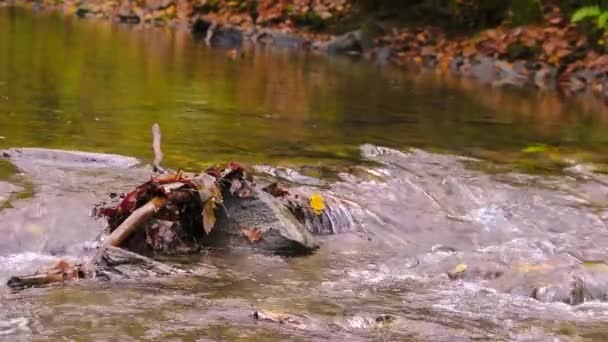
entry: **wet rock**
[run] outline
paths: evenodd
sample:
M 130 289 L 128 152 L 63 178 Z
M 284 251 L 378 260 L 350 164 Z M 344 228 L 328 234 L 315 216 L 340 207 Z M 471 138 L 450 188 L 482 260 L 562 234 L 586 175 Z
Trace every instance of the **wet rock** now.
M 198 18 L 192 25 L 191 31 L 195 37 L 205 41 L 205 43 L 211 46 L 215 46 L 227 48 L 234 48 L 239 47 L 243 44 L 244 36 L 243 31 L 235 27 L 225 26 L 203 19 Z
M 78 264 L 73 266 L 62 260 L 58 264 L 47 271 L 25 276 L 14 276 L 9 279 L 6 284 L 10 288 L 14 290 L 21 290 L 31 287 L 39 287 L 57 284 L 63 284 L 68 282 L 92 277 L 104 280 L 132 279 L 139 280 L 152 277 L 163 277 L 185 273 L 185 271 L 167 265 L 135 253 L 116 247 L 107 246 L 102 248 L 94 258 L 86 264 Z
M 191 29 L 191 31 L 195 37 L 199 38 L 203 38 L 206 36 L 207 32 L 212 25 L 213 23 L 210 21 L 200 18 L 199 18 L 192 24 Z
M 76 151 L 59 150 L 39 148 L 13 148 L 2 151 L 3 155 L 7 156 L 17 167 L 30 165 L 47 166 L 58 168 L 62 167 L 77 168 L 129 168 L 139 164 L 139 161 L 135 158 L 110 154 Z
M 487 84 L 492 83 L 497 78 L 496 73 L 496 69 L 494 61 L 491 59 L 486 57 L 482 57 L 473 63 L 471 64 L 470 75 L 478 80 L 482 83 Z
M 305 319 L 296 316 L 283 313 L 279 313 L 265 310 L 257 310 L 252 313 L 252 317 L 257 321 L 266 322 L 289 325 L 297 327 L 304 327 L 303 320 Z
M 134 13 L 119 13 L 117 16 L 118 20 L 122 23 L 131 24 L 138 24 L 141 22 L 141 18 L 137 15 Z
M 388 324 L 395 321 L 396 319 L 396 317 L 392 315 L 388 315 L 384 314 L 386 315 L 381 315 L 376 317 L 375 320 L 376 323 L 380 325 Z
M 227 48 L 240 47 L 243 42 L 243 35 L 242 31 L 236 28 L 231 27 L 217 26 L 212 32 L 211 36 L 207 35 L 207 41 L 209 45 L 214 46 Z
M 536 86 L 541 89 L 553 89 L 555 85 L 556 81 L 557 74 L 557 70 L 553 67 L 544 66 L 540 69 L 534 73 L 533 81 Z
M 120 248 L 108 246 L 103 249 L 98 256 L 94 265 L 95 277 L 108 280 L 117 279 L 142 279 L 152 277 L 161 277 L 186 273 L 183 270 L 161 263 L 149 258 Z
M 267 45 L 271 45 L 278 48 L 293 49 L 303 48 L 306 44 L 305 40 L 291 35 L 285 34 L 278 32 L 274 32 L 267 30 L 265 30 L 260 33 L 254 36 L 252 40 L 255 42 Z
M 493 86 L 503 86 L 508 85 L 518 87 L 523 87 L 528 83 L 530 74 L 525 66 L 525 62 L 521 61 L 511 64 L 501 61 L 497 61 L 494 63 L 496 70 L 496 79 L 492 83 Z
M 541 302 L 570 302 L 570 296 L 571 290 L 566 287 L 561 286 L 549 285 L 544 285 L 542 286 L 535 287 L 532 291 L 531 297 Z
M 317 47 L 330 53 L 336 54 L 356 52 L 357 53 L 363 53 L 370 45 L 369 41 L 365 38 L 363 32 L 360 30 L 356 30 L 334 38 L 328 42 L 318 45 Z
M 571 75 L 567 80 L 568 87 L 565 89 L 573 93 L 581 92 L 585 90 L 586 86 L 586 84 L 584 78 L 580 77 L 580 75 Z
M 319 242 L 291 212 L 281 202 L 265 192 L 254 188 L 251 196 L 243 198 L 225 193 L 224 202 L 225 212 L 219 214 L 218 224 L 222 229 L 215 229 L 210 238 L 214 244 L 223 244 L 227 241 L 237 241 L 240 245 L 244 241 L 240 227 L 248 229 L 259 228 L 262 234 L 261 240 L 250 243 L 256 249 L 282 255 L 290 255 L 307 254 L 319 248 Z
M 306 185 L 311 186 L 323 186 L 328 184 L 316 178 L 305 175 L 301 173 L 296 170 L 289 168 L 279 167 L 275 167 L 267 165 L 254 165 L 254 170 L 259 173 L 263 173 L 271 176 L 278 179 L 287 181 L 292 184 Z
M 79 7 L 76 11 L 75 13 L 77 17 L 83 18 L 87 17 L 90 13 L 91 12 L 90 9 L 81 7 Z

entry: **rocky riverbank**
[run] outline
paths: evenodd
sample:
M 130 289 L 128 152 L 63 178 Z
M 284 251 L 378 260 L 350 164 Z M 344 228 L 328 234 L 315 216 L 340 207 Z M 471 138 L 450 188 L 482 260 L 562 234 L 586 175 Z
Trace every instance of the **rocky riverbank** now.
M 143 1 L 77 0 L 4 1 L 0 0 L 0 4 L 28 6 L 37 9 L 60 10 L 67 14 L 85 18 L 100 18 L 128 24 L 166 25 L 187 28 L 208 44 L 230 49 L 228 56 L 234 58 L 240 57 L 243 46 L 249 44 L 271 45 L 282 48 L 303 49 L 332 54 L 344 54 L 361 57 L 380 63 L 391 63 L 409 69 L 431 69 L 441 74 L 453 74 L 474 79 L 495 87 L 525 87 L 556 91 L 566 96 L 583 93 L 591 94 L 602 99 L 608 98 L 608 57 L 599 52 L 598 45 L 573 25 L 556 5 L 545 5 L 542 9 L 542 20 L 532 25 L 517 26 L 501 25 L 495 28 L 452 36 L 443 28 L 424 26 L 405 27 L 397 23 L 357 20 L 357 13 L 362 11 L 350 0 L 285 1 L 153 0 Z M 360 27 L 338 35 L 346 27 Z

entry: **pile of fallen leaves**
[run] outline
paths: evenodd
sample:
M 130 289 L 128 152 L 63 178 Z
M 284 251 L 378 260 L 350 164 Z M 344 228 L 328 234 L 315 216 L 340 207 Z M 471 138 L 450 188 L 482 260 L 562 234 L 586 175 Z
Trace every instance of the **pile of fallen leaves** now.
M 319 28 L 323 26 L 325 22 L 345 17 L 353 10 L 352 0 L 203 0 L 153 0 L 131 1 L 93 0 L 42 0 L 36 3 L 48 8 L 55 7 L 61 7 L 66 13 L 74 13 L 82 17 L 89 17 L 106 18 L 131 23 L 149 23 L 158 24 L 191 23 L 201 16 L 213 21 L 228 24 L 237 25 L 243 28 L 251 28 L 255 25 L 283 29 L 290 29 L 296 26 L 307 26 Z M 27 3 L 33 0 L 22 0 Z
M 151 251 L 177 251 L 195 248 L 212 232 L 216 223 L 216 211 L 223 206 L 223 193 L 228 193 L 232 196 L 243 198 L 251 195 L 252 180 L 241 165 L 232 162 L 222 167 L 214 167 L 207 170 L 198 175 L 187 175 L 180 171 L 173 173 L 160 175 L 152 178 L 128 193 L 117 196 L 118 204 L 102 204 L 95 212 L 96 216 L 107 218 L 110 233 L 114 232 L 137 209 L 156 198 L 164 200 L 155 214 L 151 226 L 139 231 L 124 242 L 121 247 L 142 254 Z
M 507 84 L 520 85 L 530 84 L 542 88 L 549 88 L 552 83 L 567 94 L 589 90 L 605 96 L 605 76 L 608 71 L 608 57 L 595 51 L 586 35 L 568 21 L 557 6 L 546 6 L 543 24 L 522 26 L 512 28 L 506 26 L 485 30 L 473 37 L 449 38 L 445 32 L 437 28 L 411 28 L 394 29 L 387 34 L 376 39 L 375 45 L 391 48 L 392 60 L 399 65 L 423 65 L 435 67 L 440 72 L 453 72 L 469 76 L 476 76 L 474 72 L 475 66 L 490 60 L 492 65 L 488 70 L 497 85 Z
M 208 19 L 223 23 L 228 23 L 246 28 L 250 28 L 256 25 L 289 30 L 297 26 L 307 26 L 320 29 L 327 21 L 345 17 L 352 9 L 351 1 L 347 0 L 262 0 L 256 1 L 246 0 L 224 1 L 200 0 L 193 4 L 193 13 L 206 15 Z

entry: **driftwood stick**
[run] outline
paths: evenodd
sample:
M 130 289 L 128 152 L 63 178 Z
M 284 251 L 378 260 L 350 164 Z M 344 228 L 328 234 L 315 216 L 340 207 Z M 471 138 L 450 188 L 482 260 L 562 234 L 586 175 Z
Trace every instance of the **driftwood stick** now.
M 55 266 L 44 273 L 22 276 L 13 276 L 6 283 L 8 287 L 14 290 L 19 290 L 30 287 L 38 287 L 58 283 L 80 279 L 84 276 L 84 272 L 80 264 L 73 266 L 61 259 Z
M 49 272 L 48 273 L 31 275 L 27 276 L 15 276 L 10 278 L 7 282 L 8 287 L 14 290 L 21 290 L 28 287 L 38 287 L 56 283 L 60 283 L 64 281 L 64 278 L 62 274 Z
M 110 235 L 105 242 L 104 245 L 118 247 L 130 236 L 136 231 L 156 213 L 161 208 L 168 202 L 167 198 L 161 197 L 154 197 L 146 204 L 132 212 L 130 216 L 117 227 Z
M 153 141 L 152 146 L 154 154 L 154 160 L 153 164 L 155 171 L 164 172 L 164 169 L 160 165 L 163 159 L 164 155 L 161 149 L 161 143 L 162 137 L 160 127 L 156 122 L 152 127 L 152 133 Z

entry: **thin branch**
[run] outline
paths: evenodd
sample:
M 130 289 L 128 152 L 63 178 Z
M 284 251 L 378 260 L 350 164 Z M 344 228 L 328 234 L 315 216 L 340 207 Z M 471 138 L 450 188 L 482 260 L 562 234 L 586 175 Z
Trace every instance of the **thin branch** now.
M 154 159 L 153 166 L 155 171 L 162 172 L 166 172 L 160 165 L 163 159 L 164 155 L 161 149 L 161 143 L 162 137 L 160 127 L 156 122 L 152 127 L 152 131 L 153 141 L 152 146 L 154 154 Z

